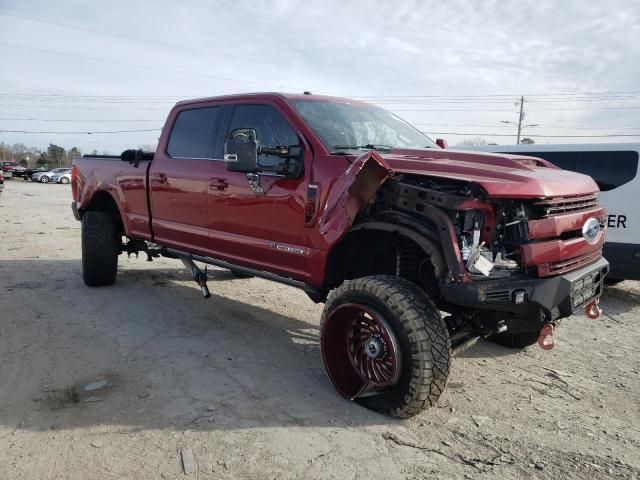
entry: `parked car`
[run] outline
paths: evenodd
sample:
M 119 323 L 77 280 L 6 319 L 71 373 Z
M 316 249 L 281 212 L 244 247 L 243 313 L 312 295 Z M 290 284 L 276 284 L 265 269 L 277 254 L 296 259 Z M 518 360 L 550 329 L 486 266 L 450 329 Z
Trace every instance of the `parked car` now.
M 57 168 L 49 171 L 39 172 L 34 173 L 31 177 L 32 181 L 44 183 L 49 183 L 56 174 L 61 174 L 66 172 L 70 172 L 70 168 Z
M 0 168 L 0 194 L 4 189 L 4 173 Z
M 70 168 L 68 171 L 61 173 L 57 173 L 51 177 L 51 182 L 54 183 L 59 183 L 66 184 L 70 183 L 71 179 Z
M 320 329 L 320 349 L 327 374 L 340 395 L 393 417 L 410 417 L 435 404 L 445 387 L 452 357 L 484 338 L 518 349 L 538 342 L 545 350 L 554 346 L 554 331 L 560 320 L 582 309 L 593 319 L 600 315 L 598 304 L 609 263 L 601 255 L 605 237 L 605 213 L 598 200 L 598 186 L 589 176 L 563 170 L 540 158 L 444 150 L 412 126 L 379 107 L 353 100 L 325 96 L 269 93 L 215 97 L 177 103 L 169 114 L 155 154 L 131 149 L 119 157 L 83 157 L 74 161 L 72 175 L 73 212 L 82 225 L 82 277 L 88 287 L 111 285 L 116 281 L 118 256 L 124 252 L 181 259 L 207 298 L 207 274 L 194 261 L 215 265 L 303 289 L 314 302 L 325 302 Z
M 640 205 L 635 198 L 640 188 L 640 143 L 622 143 L 606 144 L 513 145 L 495 145 L 476 147 L 462 147 L 469 150 L 541 157 L 561 168 L 591 176 L 598 185 L 601 191 L 600 196 L 601 202 L 607 211 L 607 236 L 603 253 L 609 262 L 611 270 L 607 278 L 608 283 L 616 283 L 623 280 L 640 280 Z

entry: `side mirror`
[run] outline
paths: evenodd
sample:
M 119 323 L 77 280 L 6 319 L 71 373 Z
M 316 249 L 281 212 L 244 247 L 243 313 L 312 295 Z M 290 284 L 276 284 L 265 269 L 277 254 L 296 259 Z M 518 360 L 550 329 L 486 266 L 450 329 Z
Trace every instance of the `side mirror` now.
M 249 128 L 240 128 L 232 131 L 224 144 L 224 160 L 228 169 L 232 171 L 249 172 L 256 172 L 258 169 L 258 147 L 256 130 Z
M 439 138 L 437 140 L 436 138 L 436 143 L 439 147 L 443 149 L 447 149 L 448 148 L 448 144 L 446 140 Z

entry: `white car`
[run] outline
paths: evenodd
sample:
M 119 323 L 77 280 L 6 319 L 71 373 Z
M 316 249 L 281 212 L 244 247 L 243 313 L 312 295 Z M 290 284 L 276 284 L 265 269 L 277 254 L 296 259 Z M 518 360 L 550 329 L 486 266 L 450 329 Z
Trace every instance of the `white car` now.
M 51 178 L 51 182 L 54 183 L 68 184 L 71 180 L 71 177 L 70 170 L 65 171 L 67 172 L 62 173 L 58 173 L 52 176 Z
M 57 168 L 52 170 L 44 172 L 38 172 L 34 173 L 31 177 L 32 181 L 44 183 L 49 183 L 55 175 L 70 172 L 70 168 Z

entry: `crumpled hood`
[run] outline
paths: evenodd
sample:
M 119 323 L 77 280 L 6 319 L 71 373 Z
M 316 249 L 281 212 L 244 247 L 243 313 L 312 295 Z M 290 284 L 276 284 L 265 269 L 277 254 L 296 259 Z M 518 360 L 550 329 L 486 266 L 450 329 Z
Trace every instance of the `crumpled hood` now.
M 422 175 L 467 181 L 480 184 L 491 197 L 514 198 L 554 197 L 592 193 L 599 191 L 597 184 L 589 176 L 557 168 L 551 163 L 539 158 L 514 155 L 464 151 L 432 149 L 395 149 L 388 153 L 378 152 L 393 172 Z

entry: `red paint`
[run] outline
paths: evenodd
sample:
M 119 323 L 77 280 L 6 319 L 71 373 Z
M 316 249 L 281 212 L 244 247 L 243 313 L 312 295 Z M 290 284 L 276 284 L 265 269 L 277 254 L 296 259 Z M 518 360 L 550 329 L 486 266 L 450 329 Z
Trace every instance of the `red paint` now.
M 576 231 L 581 230 L 587 219 L 593 217 L 598 219 L 603 227 L 605 222 L 605 208 L 597 208 L 588 211 L 555 216 L 551 216 L 547 218 L 536 220 L 532 220 L 528 222 L 529 236 L 530 240 L 537 240 L 557 237 L 566 232 Z
M 542 200 L 549 197 L 593 194 L 599 190 L 591 177 L 559 169 L 547 162 L 536 158 L 438 149 L 395 149 L 389 153 L 367 152 L 359 156 L 332 156 L 289 103 L 289 99 L 319 100 L 359 103 L 351 100 L 318 96 L 279 94 L 244 94 L 182 102 L 178 103 L 169 115 L 153 162 L 142 162 L 137 168 L 125 162 L 84 158 L 75 160 L 76 176 L 73 187 L 74 196 L 81 211 L 91 205 L 98 191 L 111 195 L 121 213 L 126 235 L 131 238 L 151 240 L 159 244 L 277 273 L 318 286 L 322 285 L 329 252 L 349 229 L 356 215 L 389 176 L 404 173 L 467 181 L 480 185 L 487 194 L 487 201 L 472 199 L 459 205 L 460 209 L 479 209 L 485 213 L 485 229 L 481 238 L 488 243 L 495 230 L 495 208 L 491 201 L 499 198 Z M 169 133 L 179 111 L 198 107 L 236 105 L 240 104 L 266 104 L 278 109 L 304 143 L 304 175 L 297 179 L 261 176 L 264 195 L 257 195 L 250 189 L 245 173 L 229 171 L 220 159 L 174 159 L 165 154 Z M 553 262 L 583 255 L 596 255 L 605 239 L 603 234 L 597 245 L 589 245 L 581 239 L 543 241 L 522 246 L 521 254 L 527 266 L 541 266 L 538 271 L 551 275 Z M 561 233 L 577 227 L 586 214 L 572 214 L 531 222 L 532 239 L 556 237 Z M 308 202 L 309 185 L 317 186 L 317 195 L 313 203 Z M 454 250 L 461 265 L 456 238 L 451 238 L 451 245 L 443 246 Z M 603 212 L 599 209 L 592 214 L 602 219 Z

